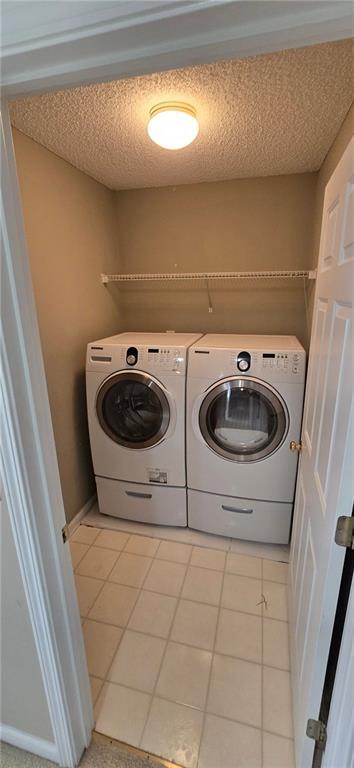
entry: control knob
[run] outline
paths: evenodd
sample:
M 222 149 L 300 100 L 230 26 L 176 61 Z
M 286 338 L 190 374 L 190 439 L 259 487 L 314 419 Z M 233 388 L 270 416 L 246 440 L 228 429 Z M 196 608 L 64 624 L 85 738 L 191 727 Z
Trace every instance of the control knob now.
M 131 366 L 136 364 L 138 359 L 138 351 L 135 347 L 131 347 L 127 349 L 126 360 L 127 364 Z
M 244 351 L 239 354 L 237 360 L 237 367 L 240 371 L 245 372 L 249 370 L 251 363 L 251 357 L 249 353 Z

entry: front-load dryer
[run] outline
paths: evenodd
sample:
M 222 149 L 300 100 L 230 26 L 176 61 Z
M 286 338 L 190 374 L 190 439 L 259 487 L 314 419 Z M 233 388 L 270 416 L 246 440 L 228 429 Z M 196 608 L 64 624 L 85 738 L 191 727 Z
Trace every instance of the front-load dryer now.
M 298 454 L 290 449 L 290 443 L 300 441 L 306 358 L 304 349 L 294 336 L 255 336 L 207 334 L 190 348 L 187 384 L 187 456 L 188 522 L 190 527 L 222 535 L 251 540 L 276 543 L 287 543 L 289 539 L 298 459 Z
M 185 396 L 188 347 L 199 338 L 199 334 L 161 333 L 123 333 L 118 335 L 90 343 L 87 348 L 86 371 L 87 403 L 89 430 L 92 456 L 97 488 L 99 508 L 103 514 L 150 523 L 179 526 L 186 526 L 185 413 Z

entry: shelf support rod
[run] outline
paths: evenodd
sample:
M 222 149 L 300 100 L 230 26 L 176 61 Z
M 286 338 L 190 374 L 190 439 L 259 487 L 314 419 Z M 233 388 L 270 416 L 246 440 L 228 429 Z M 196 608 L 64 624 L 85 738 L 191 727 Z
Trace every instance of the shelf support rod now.
M 208 311 L 209 313 L 213 313 L 213 308 L 211 296 L 210 291 L 209 282 L 207 278 L 205 281 L 206 291 L 207 291 L 208 303 Z

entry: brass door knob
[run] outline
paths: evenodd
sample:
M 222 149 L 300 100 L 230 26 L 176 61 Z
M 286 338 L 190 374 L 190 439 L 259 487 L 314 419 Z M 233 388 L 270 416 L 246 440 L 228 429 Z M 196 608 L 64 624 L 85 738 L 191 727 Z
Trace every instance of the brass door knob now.
M 292 452 L 301 452 L 302 448 L 302 442 L 291 441 L 289 447 Z

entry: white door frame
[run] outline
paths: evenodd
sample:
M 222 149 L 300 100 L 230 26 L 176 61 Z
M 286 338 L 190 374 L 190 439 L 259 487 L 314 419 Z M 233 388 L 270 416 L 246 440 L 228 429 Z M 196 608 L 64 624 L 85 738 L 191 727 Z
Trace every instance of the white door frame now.
M 51 758 L 67 768 L 73 768 L 90 740 L 93 718 L 80 620 L 74 596 L 74 584 L 69 550 L 63 544 L 61 532 L 65 518 L 41 348 L 22 218 L 8 110 L 6 103 L 1 110 L 1 153 L 2 161 L 1 238 L 3 259 L 2 270 L 3 381 L 2 402 L 2 475 L 13 535 L 24 587 L 54 735 L 55 748 Z M 8 734 L 4 725 L 2 735 L 5 740 Z
M 138 10 L 122 16 L 118 5 L 116 15 L 98 10 L 89 18 L 46 25 L 39 38 L 36 30 L 38 20 L 34 20 L 33 33 L 5 45 L 2 62 L 3 96 L 1 108 L 2 190 L 1 203 L 1 232 L 3 256 L 3 351 L 4 369 L 2 403 L 3 419 L 2 473 L 5 479 L 5 492 L 53 729 L 55 743 L 49 757 L 67 768 L 74 768 L 90 740 L 93 719 L 83 641 L 68 547 L 63 546 L 61 531 L 65 518 L 40 340 L 27 251 L 7 100 L 19 94 L 113 78 L 119 78 L 226 58 L 234 58 L 347 37 L 350 33 L 350 3 L 340 2 L 323 8 L 322 3 L 312 4 L 298 13 L 295 2 L 289 15 L 289 3 L 278 3 L 279 14 L 269 21 L 265 2 L 262 17 L 251 23 L 230 23 L 230 13 L 237 10 L 237 0 L 197 0 L 186 7 L 174 2 L 152 2 L 149 12 Z M 212 22 L 213 12 L 221 22 L 216 29 Z

